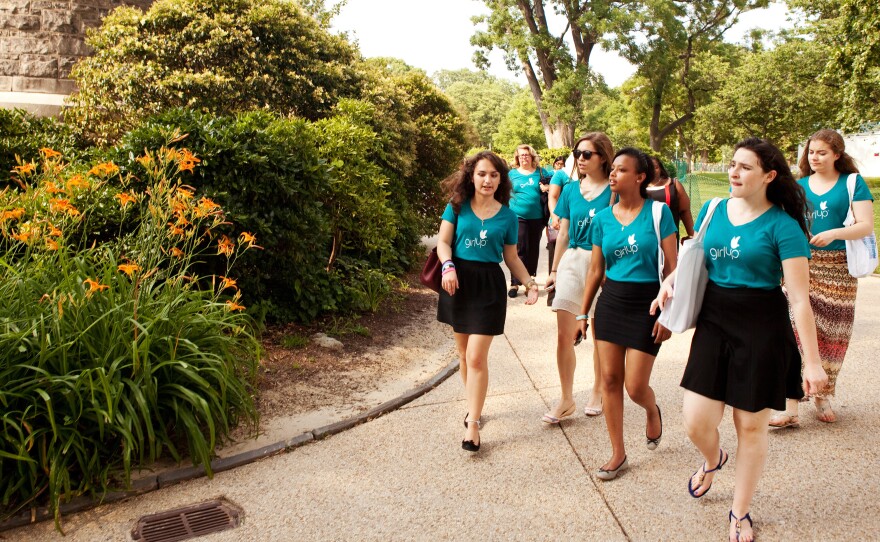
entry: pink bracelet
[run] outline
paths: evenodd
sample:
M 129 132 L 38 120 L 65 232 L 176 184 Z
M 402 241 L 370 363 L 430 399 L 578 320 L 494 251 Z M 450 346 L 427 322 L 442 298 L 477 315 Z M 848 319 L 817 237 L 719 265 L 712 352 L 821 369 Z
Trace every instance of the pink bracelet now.
M 445 269 L 444 269 L 441 274 L 441 276 L 444 276 L 449 273 L 455 271 L 455 269 L 454 267 L 450 267 Z

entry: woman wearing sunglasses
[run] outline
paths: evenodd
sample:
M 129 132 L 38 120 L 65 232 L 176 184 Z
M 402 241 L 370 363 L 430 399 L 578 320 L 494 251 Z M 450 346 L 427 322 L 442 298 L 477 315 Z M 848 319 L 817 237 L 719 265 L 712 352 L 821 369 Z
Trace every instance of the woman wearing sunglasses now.
M 519 145 L 516 150 L 514 164 L 516 168 L 510 170 L 509 177 L 512 187 L 512 191 L 509 207 L 518 217 L 518 230 L 517 251 L 520 259 L 525 265 L 530 277 L 536 277 L 541 235 L 545 225 L 540 193 L 549 190 L 549 185 L 541 183 L 542 178 L 550 178 L 554 172 L 540 166 L 538 155 L 530 145 Z M 507 295 L 512 298 L 517 297 L 520 282 L 515 276 L 511 276 L 511 285 Z
M 605 280 L 595 311 L 595 335 L 601 367 L 603 408 L 613 456 L 595 473 L 600 480 L 612 480 L 629 467 L 623 437 L 624 386 L 632 400 L 646 411 L 646 445 L 649 450 L 656 450 L 662 435 L 662 418 L 650 380 L 653 365 L 661 344 L 672 334 L 657 321 L 658 315 L 651 315 L 648 311 L 660 288 L 658 243 L 662 249 L 664 259 L 663 276 L 675 270 L 677 259 L 677 243 L 671 212 L 667 206 L 660 205 L 659 240 L 654 224 L 653 202 L 647 199 L 646 189 L 655 175 L 649 159 L 642 151 L 629 147 L 618 151 L 613 161 L 610 176 L 611 190 L 620 198 L 617 203 L 596 214 L 591 227 L 592 259 L 587 278 L 579 319 L 581 333 L 586 333 L 586 318 L 600 285 Z
M 577 326 L 576 317 L 580 312 L 587 271 L 589 267 L 593 248 L 590 239 L 590 226 L 597 213 L 610 205 L 612 196 L 608 180 L 613 152 L 613 146 L 609 138 L 602 132 L 587 133 L 575 143 L 574 150 L 577 182 L 566 183 L 554 209 L 560 224 L 555 253 L 551 261 L 551 272 L 547 281 L 547 288 L 555 292 L 552 307 L 557 319 L 557 365 L 560 379 L 562 396 L 559 402 L 541 418 L 546 424 L 558 424 L 562 419 L 572 416 L 577 409 L 573 395 L 573 385 L 576 366 L 576 355 L 572 338 L 575 334 Z M 600 387 L 599 356 L 593 340 L 593 388 L 585 409 L 585 415 L 596 416 L 602 413 L 602 397 Z M 594 303 L 587 314 L 592 319 Z

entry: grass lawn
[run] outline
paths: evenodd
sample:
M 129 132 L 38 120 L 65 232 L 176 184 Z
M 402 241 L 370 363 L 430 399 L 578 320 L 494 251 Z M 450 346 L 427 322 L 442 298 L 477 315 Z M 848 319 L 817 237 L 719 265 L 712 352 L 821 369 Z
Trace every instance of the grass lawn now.
M 691 199 L 691 208 L 695 221 L 698 215 L 703 203 L 714 197 L 727 197 L 729 193 L 728 177 L 726 173 L 697 173 L 688 175 L 682 183 L 687 191 Z M 880 200 L 880 178 L 865 178 L 876 203 Z M 874 232 L 880 232 L 880 215 L 875 204 L 874 217 Z

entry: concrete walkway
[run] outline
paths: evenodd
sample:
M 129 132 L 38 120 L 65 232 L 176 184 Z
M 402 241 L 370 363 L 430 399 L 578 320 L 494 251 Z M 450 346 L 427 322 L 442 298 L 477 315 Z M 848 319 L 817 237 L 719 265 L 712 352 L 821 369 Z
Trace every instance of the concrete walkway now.
M 721 443 L 732 457 L 705 498 L 690 498 L 685 485 L 702 460 L 683 432 L 681 412 L 682 391 L 678 384 L 687 356 L 690 334 L 672 337 L 661 349 L 651 381 L 664 414 L 663 440 L 656 452 L 645 449 L 645 411 L 626 400 L 625 437 L 631 469 L 614 482 L 596 480 L 593 472 L 609 458 L 610 447 L 602 418 L 585 418 L 581 410 L 592 381 L 590 341 L 577 348 L 580 364 L 575 377 L 579 416 L 556 427 L 543 426 L 539 418 L 559 396 L 555 360 L 555 317 L 541 297 L 537 306 L 525 307 L 522 295 L 510 303 L 505 335 L 495 339 L 490 356 L 490 384 L 480 453 L 472 454 L 460 450 L 465 403 L 460 379 L 455 375 L 429 394 L 395 412 L 322 441 L 206 479 L 194 480 L 136 498 L 64 518 L 65 538 L 60 537 L 50 521 L 0 534 L 0 540 L 128 541 L 131 528 L 140 516 L 223 496 L 244 509 L 243 525 L 233 530 L 200 538 L 205 541 L 306 540 L 619 540 L 652 541 L 663 539 L 726 540 L 727 512 L 731 502 L 736 462 L 735 437 L 729 411 L 723 421 Z M 880 507 L 876 493 L 880 488 L 880 373 L 875 364 L 880 346 L 880 277 L 860 279 L 854 336 L 843 368 L 834 405 L 840 421 L 830 426 L 816 421 L 812 405 L 802 405 L 801 427 L 771 433 L 768 466 L 751 509 L 758 540 L 874 540 L 880 538 Z

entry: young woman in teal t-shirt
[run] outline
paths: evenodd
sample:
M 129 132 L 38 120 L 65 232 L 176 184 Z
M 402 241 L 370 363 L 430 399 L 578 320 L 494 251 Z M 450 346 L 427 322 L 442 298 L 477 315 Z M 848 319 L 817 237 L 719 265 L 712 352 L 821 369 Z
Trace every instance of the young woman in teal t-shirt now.
M 853 327 L 858 280 L 849 274 L 844 240 L 858 239 L 870 234 L 873 229 L 872 195 L 850 156 L 846 153 L 842 136 L 833 130 L 824 129 L 813 134 L 807 142 L 799 163 L 801 178 L 798 182 L 804 189 L 811 208 L 810 215 L 811 219 L 810 304 L 816 317 L 819 354 L 823 367 L 830 379 L 826 389 L 813 395 L 817 417 L 821 422 L 832 423 L 837 420 L 829 399 L 835 395 L 836 381 L 846 354 Z M 784 412 L 777 413 L 770 421 L 771 427 L 798 427 L 798 400 L 789 398 Z M 852 206 L 856 223 L 848 227 L 842 225 L 849 208 L 847 179 L 851 173 L 857 175 Z
M 545 423 L 554 424 L 575 413 L 576 407 L 573 392 L 574 375 L 576 367 L 576 354 L 572 338 L 577 326 L 576 317 L 579 313 L 592 251 L 592 243 L 590 237 L 590 226 L 596 214 L 610 205 L 612 193 L 609 184 L 609 176 L 614 153 L 611 141 L 603 132 L 593 132 L 584 135 L 575 143 L 574 150 L 577 182 L 567 183 L 554 207 L 554 213 L 560 218 L 560 226 L 557 249 L 550 259 L 551 271 L 547 281 L 547 288 L 556 293 L 552 303 L 557 322 L 556 357 L 561 387 L 561 400 L 541 418 Z M 586 416 L 599 416 L 602 412 L 601 380 L 599 356 L 594 335 L 593 346 L 593 359 L 594 377 L 592 391 L 584 409 Z M 592 316 L 595 303 L 587 315 Z
M 768 448 L 768 422 L 774 409 L 781 408 L 787 397 L 821 391 L 828 381 L 819 361 L 815 324 L 808 297 L 808 259 L 806 205 L 803 190 L 797 185 L 782 153 L 770 143 L 755 137 L 738 143 L 728 171 L 732 197 L 720 203 L 709 223 L 702 225 L 708 203 L 698 217 L 697 229 L 707 228 L 704 243 L 709 280 L 692 341 L 689 358 L 681 383 L 684 391 L 683 410 L 686 432 L 705 460 L 686 484 L 691 497 L 700 498 L 710 490 L 715 475 L 725 464 L 730 456 L 721 448 L 718 430 L 727 404 L 731 406 L 737 438 L 735 485 L 732 504 L 727 518 L 730 540 L 754 541 L 750 506 L 765 464 Z M 800 373 L 800 356 L 788 317 L 789 306 L 779 284 L 783 276 L 803 349 L 803 379 Z M 665 280 L 652 309 L 662 308 L 673 294 L 674 274 Z
M 603 410 L 613 455 L 595 474 L 600 480 L 612 480 L 629 467 L 623 436 L 624 386 L 630 398 L 646 411 L 646 445 L 649 450 L 656 450 L 662 435 L 662 417 L 650 379 L 653 365 L 661 343 L 670 337 L 670 332 L 656 321 L 659 316 L 649 314 L 649 308 L 660 287 L 658 245 L 664 254 L 664 276 L 675 269 L 677 258 L 677 243 L 671 211 L 663 204 L 659 228 L 659 240 L 654 226 L 652 202 L 647 199 L 646 188 L 653 178 L 654 171 L 646 154 L 630 146 L 618 151 L 613 161 L 610 176 L 610 188 L 619 198 L 619 202 L 597 213 L 590 227 L 592 255 L 579 316 L 579 333 L 586 334 L 589 310 L 604 279 L 604 284 L 595 308 L 595 336 L 601 368 Z
M 526 304 L 535 304 L 539 290 L 516 253 L 517 218 L 507 206 L 511 189 L 505 161 L 490 151 L 483 151 L 465 160 L 460 170 L 443 183 L 450 200 L 442 219 L 438 235 L 437 254 L 442 264 L 442 285 L 438 305 L 438 320 L 452 326 L 459 355 L 460 371 L 465 387 L 468 409 L 464 422 L 466 431 L 462 444 L 463 449 L 474 453 L 480 449 L 479 426 L 488 386 L 487 354 L 494 337 L 503 333 L 506 315 L 505 278 L 499 263 L 503 260 L 512 274 L 525 283 L 528 294 Z

